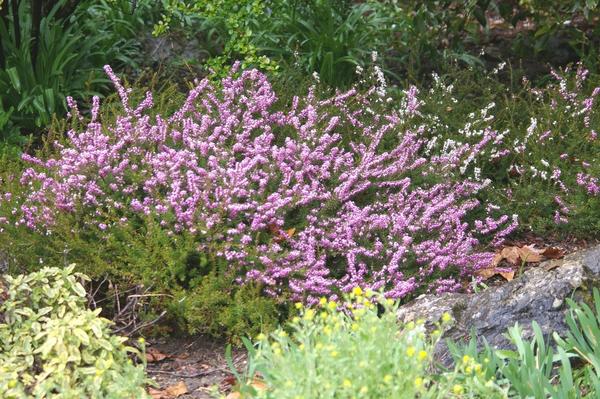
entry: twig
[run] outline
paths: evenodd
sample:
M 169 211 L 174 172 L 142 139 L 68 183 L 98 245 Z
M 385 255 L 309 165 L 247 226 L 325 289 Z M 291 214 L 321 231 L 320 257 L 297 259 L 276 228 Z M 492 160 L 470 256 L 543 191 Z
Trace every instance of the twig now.
M 216 372 L 221 372 L 229 374 L 233 374 L 231 371 L 223 368 L 216 368 L 209 370 L 200 372 L 192 374 L 186 374 L 174 372 L 158 370 L 153 370 L 149 369 L 145 370 L 149 373 L 158 374 L 164 374 L 182 378 L 196 378 L 206 376 L 212 374 Z

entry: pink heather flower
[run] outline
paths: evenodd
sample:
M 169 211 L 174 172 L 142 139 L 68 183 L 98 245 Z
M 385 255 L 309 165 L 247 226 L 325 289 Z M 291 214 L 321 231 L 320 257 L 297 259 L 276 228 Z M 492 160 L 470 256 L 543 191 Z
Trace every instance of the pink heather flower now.
M 482 204 L 474 198 L 488 183 L 448 178 L 428 184 L 414 182 L 412 176 L 423 174 L 452 176 L 493 145 L 498 134 L 488 129 L 477 142 L 449 149 L 442 155 L 422 156 L 426 140 L 424 128 L 406 129 L 406 121 L 418 114 L 418 90 L 409 87 L 402 109 L 383 114 L 369 113 L 369 105 L 378 98 L 375 89 L 362 94 L 353 89 L 319 101 L 312 90 L 304 97 L 295 97 L 288 107 L 275 106 L 277 97 L 265 75 L 254 69 L 224 78 L 218 86 L 205 79 L 192 89 L 182 106 L 171 115 L 149 116 L 153 104 L 151 92 L 136 106 L 130 104 L 129 93 L 108 65 L 104 68 L 118 91 L 125 112 L 114 123 L 103 125 L 98 121 L 99 99 L 93 99 L 91 120 L 82 132 L 71 130 L 55 158 L 42 160 L 25 154 L 24 159 L 32 166 L 21 175 L 21 183 L 28 188 L 15 217 L 18 224 L 44 232 L 63 213 L 76 213 L 102 230 L 112 229 L 111 215 L 118 209 L 121 224 L 153 218 L 171 237 L 186 232 L 196 237 L 198 251 L 210 251 L 226 260 L 241 282 L 259 281 L 272 296 L 288 292 L 294 298 L 312 302 L 318 297 L 351 290 L 354 286 L 384 290 L 388 297 L 402 298 L 426 283 L 437 272 L 451 270 L 464 277 L 489 264 L 494 254 L 480 249 L 483 236 L 496 245 L 517 226 L 517 220 L 501 215 L 470 224 L 465 221 L 468 215 Z M 445 279 L 430 288 L 440 291 L 457 289 L 456 283 Z M 347 144 L 340 131 L 353 131 L 352 139 Z M 298 224 L 288 227 L 297 214 L 305 215 Z M 415 264 L 419 271 L 415 276 L 407 272 Z M 390 137 L 398 143 L 389 149 Z M 77 105 L 70 102 L 73 114 Z

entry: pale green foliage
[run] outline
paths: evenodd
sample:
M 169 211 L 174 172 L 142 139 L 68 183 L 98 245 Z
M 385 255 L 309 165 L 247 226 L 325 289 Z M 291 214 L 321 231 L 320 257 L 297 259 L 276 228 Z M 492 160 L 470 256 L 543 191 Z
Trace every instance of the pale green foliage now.
M 242 384 L 258 371 L 264 377 L 268 390 L 256 390 L 250 385 L 241 387 L 250 397 L 283 399 L 302 398 L 308 399 L 329 398 L 440 398 L 467 397 L 503 398 L 507 395 L 494 381 L 483 374 L 484 367 L 468 356 L 451 371 L 439 373 L 432 367 L 434 347 L 440 336 L 440 329 L 427 336 L 423 322 L 411 323 L 402 327 L 398 325 L 396 318 L 397 305 L 390 303 L 383 298 L 366 295 L 370 298 L 356 294 L 350 303 L 340 305 L 322 300 L 320 308 L 301 309 L 300 315 L 291 322 L 288 330 L 279 329 L 269 337 L 260 336 L 256 348 L 247 342 L 251 360 L 245 377 L 238 377 Z M 447 314 L 439 328 L 448 327 L 451 321 Z M 384 315 L 377 314 L 384 308 Z
M 197 18 L 209 21 L 212 25 L 219 26 L 225 39 L 224 48 L 220 56 L 211 58 L 208 62 L 216 76 L 223 76 L 227 73 L 229 64 L 234 60 L 238 59 L 242 61 L 242 68 L 252 66 L 269 71 L 276 71 L 277 65 L 266 56 L 258 54 L 258 49 L 252 39 L 254 34 L 252 30 L 254 26 L 264 24 L 266 16 L 267 0 L 196 0 L 192 1 L 168 0 L 164 2 L 165 11 L 161 20 L 155 25 L 153 34 L 160 35 L 168 30 L 174 19 L 182 20 L 184 25 L 188 25 L 191 19 Z
M 85 279 L 84 275 L 73 273 L 74 265 L 63 269 L 46 267 L 35 273 L 13 277 L 5 276 L 7 288 L 6 299 L 0 306 L 0 398 L 24 398 L 28 397 L 45 398 L 147 398 L 144 386 L 146 381 L 143 367 L 134 365 L 127 353 L 134 353 L 139 356 L 137 349 L 124 346 L 125 339 L 111 334 L 109 321 L 98 316 L 100 310 L 92 311 L 86 308 L 86 292 L 78 280 Z

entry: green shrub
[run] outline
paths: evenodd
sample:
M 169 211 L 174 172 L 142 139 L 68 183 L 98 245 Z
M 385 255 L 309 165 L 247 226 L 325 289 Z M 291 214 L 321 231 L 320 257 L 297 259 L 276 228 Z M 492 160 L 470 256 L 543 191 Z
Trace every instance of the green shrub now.
M 216 272 L 212 272 L 208 275 L 203 277 L 189 289 L 180 291 L 177 297 L 181 302 L 177 301 L 177 308 L 173 309 L 174 314 L 180 313 L 181 318 L 185 323 L 185 327 L 190 334 L 203 333 L 218 337 L 230 338 L 235 342 L 239 342 L 239 338 L 249 335 L 255 335 L 262 331 L 271 331 L 275 329 L 279 321 L 285 320 L 285 305 L 280 305 L 272 298 L 264 296 L 260 285 L 252 284 L 237 286 L 233 280 Z
M 5 276 L 6 292 L 0 294 L 6 298 L 0 305 L 0 397 L 5 398 L 47 397 L 74 398 L 147 398 L 144 388 L 146 382 L 143 365 L 135 366 L 127 353 L 140 354 L 136 349 L 124 346 L 125 339 L 111 334 L 109 321 L 98 316 L 100 310 L 92 311 L 86 308 L 87 303 L 85 290 L 78 280 L 87 279 L 84 275 L 73 273 L 74 264 L 64 269 L 54 268 L 43 268 L 38 272 L 14 277 Z

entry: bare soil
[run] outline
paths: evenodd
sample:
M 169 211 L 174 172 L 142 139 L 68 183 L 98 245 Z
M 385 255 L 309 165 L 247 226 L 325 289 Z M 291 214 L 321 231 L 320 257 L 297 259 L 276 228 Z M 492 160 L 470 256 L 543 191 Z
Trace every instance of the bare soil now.
M 235 380 L 227 364 L 225 353 L 226 343 L 217 341 L 213 338 L 201 336 L 193 337 L 171 337 L 149 340 L 146 348 L 148 364 L 147 369 L 148 376 L 156 382 L 157 386 L 148 391 L 157 399 L 169 399 L 173 398 L 184 399 L 207 399 L 216 397 L 210 393 L 217 389 L 222 394 L 227 394 L 234 386 Z M 233 363 L 238 370 L 242 370 L 246 364 L 246 353 L 240 349 L 232 348 L 232 355 Z M 173 395 L 168 392 L 169 387 L 181 386 L 182 381 L 185 385 L 187 393 L 179 395 Z M 164 392 L 162 397 L 158 391 Z

